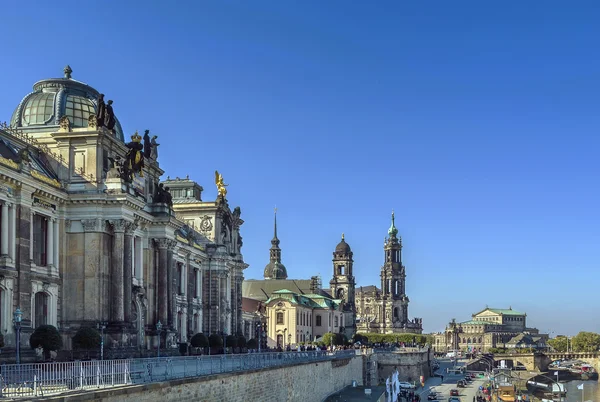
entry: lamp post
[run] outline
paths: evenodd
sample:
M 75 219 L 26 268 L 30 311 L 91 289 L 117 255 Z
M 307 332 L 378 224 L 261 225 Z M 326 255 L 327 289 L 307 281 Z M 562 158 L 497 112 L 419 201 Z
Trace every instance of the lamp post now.
M 284 328 L 283 333 L 284 331 L 284 335 L 282 340 L 283 346 L 282 344 L 282 349 L 285 350 L 285 343 L 286 337 L 285 337 L 287 332 L 287 328 Z
M 208 312 L 209 310 L 208 319 L 208 330 L 209 336 L 212 332 L 211 333 L 212 310 L 212 275 L 211 262 L 212 258 L 216 252 L 217 245 L 213 243 L 208 243 L 205 247 L 206 253 L 208 257 L 208 273 L 209 277 L 208 298 Z
M 160 354 L 161 336 L 161 331 L 163 326 L 160 319 L 156 325 L 156 326 L 158 337 L 158 344 L 157 353 L 157 357 L 160 358 Z
M 256 326 L 258 334 L 258 351 L 260 354 L 261 350 L 261 346 L 262 340 L 261 334 L 262 336 L 262 326 L 261 322 L 260 322 L 256 324 Z
M 22 313 L 20 309 L 18 307 L 14 313 L 13 321 L 16 333 L 16 362 L 18 366 L 20 363 L 20 333 L 21 329 Z
M 101 332 L 101 340 L 100 344 L 101 360 L 105 359 L 104 358 L 104 330 L 106 327 L 108 322 L 102 321 L 98 323 L 97 322 L 97 327 Z

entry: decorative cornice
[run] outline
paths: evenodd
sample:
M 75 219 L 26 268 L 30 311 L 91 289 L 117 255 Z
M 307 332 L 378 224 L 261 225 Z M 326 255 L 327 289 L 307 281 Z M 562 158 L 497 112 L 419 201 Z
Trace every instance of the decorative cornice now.
M 129 236 L 131 236 L 138 226 L 138 223 L 136 222 L 125 221 L 124 228 L 125 234 Z
M 52 186 L 57 188 L 61 188 L 61 184 L 56 179 L 52 179 L 40 173 L 35 170 L 31 170 L 30 172 L 31 176 Z
M 112 229 L 115 233 L 120 233 L 125 232 L 127 223 L 129 223 L 129 222 L 123 219 L 115 219 L 113 220 L 108 220 L 108 222 Z
M 0 164 L 4 165 L 16 170 L 19 170 L 19 166 L 17 163 L 10 159 L 0 156 Z

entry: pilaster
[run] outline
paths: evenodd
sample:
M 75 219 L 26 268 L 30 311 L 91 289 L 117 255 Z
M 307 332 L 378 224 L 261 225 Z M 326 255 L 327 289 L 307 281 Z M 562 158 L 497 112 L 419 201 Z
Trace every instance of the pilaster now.
M 137 227 L 137 223 L 128 221 L 124 223 L 123 244 L 123 301 L 124 312 L 123 316 L 126 323 L 131 323 L 132 319 L 131 313 L 132 307 L 133 266 L 132 264 L 133 260 L 132 255 L 133 243 L 133 233 Z

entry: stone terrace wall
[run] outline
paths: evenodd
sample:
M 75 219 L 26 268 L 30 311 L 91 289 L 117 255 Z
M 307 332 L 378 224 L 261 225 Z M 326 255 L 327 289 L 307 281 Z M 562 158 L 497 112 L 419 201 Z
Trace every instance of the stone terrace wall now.
M 431 369 L 431 361 L 433 357 L 433 352 L 422 351 L 424 352 L 403 352 L 381 353 L 375 353 L 369 356 L 368 372 L 364 373 L 369 375 L 370 385 L 380 384 L 385 382 L 385 378 L 388 378 L 393 372 L 396 367 L 398 371 L 400 381 L 407 381 L 409 382 L 418 381 L 421 374 L 426 379 L 430 377 Z
M 321 402 L 329 395 L 350 385 L 354 379 L 362 386 L 363 356 L 358 356 L 350 358 L 330 361 L 315 362 L 277 368 L 256 370 L 239 373 L 232 373 L 196 378 L 183 379 L 151 384 L 132 386 L 116 389 L 50 398 L 41 398 L 38 400 L 69 401 L 84 401 L 89 400 L 111 402 L 131 401 L 142 402 L 194 401 L 199 402 L 287 402 Z

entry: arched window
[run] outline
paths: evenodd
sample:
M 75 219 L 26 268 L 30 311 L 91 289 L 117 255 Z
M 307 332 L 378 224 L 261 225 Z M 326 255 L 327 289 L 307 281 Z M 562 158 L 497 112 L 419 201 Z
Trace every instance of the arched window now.
M 471 338 L 468 338 L 467 342 L 468 344 L 472 343 L 471 340 Z
M 340 265 L 338 269 L 338 275 L 346 275 L 346 270 L 344 265 Z
M 399 295 L 400 293 L 399 285 L 399 281 L 397 280 L 395 280 L 394 285 L 394 293 L 395 295 Z
M 200 332 L 199 319 L 199 314 L 197 313 L 195 313 L 193 317 L 193 331 L 196 333 Z
M 398 308 L 396 307 L 393 312 L 395 320 L 396 319 L 398 319 Z
M 482 337 L 479 337 L 478 339 L 478 343 L 482 343 Z
M 34 299 L 35 306 L 34 307 L 34 316 L 35 318 L 34 325 L 36 328 L 42 325 L 48 325 L 48 317 L 49 297 L 47 293 L 43 292 L 36 292 Z
M 284 322 L 284 314 L 282 312 L 278 312 L 276 315 L 276 323 L 279 324 L 283 324 Z
M 337 294 L 337 299 L 344 299 L 344 295 L 345 293 L 343 288 L 339 288 L 341 289 L 338 289 Z
M 365 314 L 367 315 L 371 313 L 371 311 L 370 307 L 366 307 L 365 310 Z

